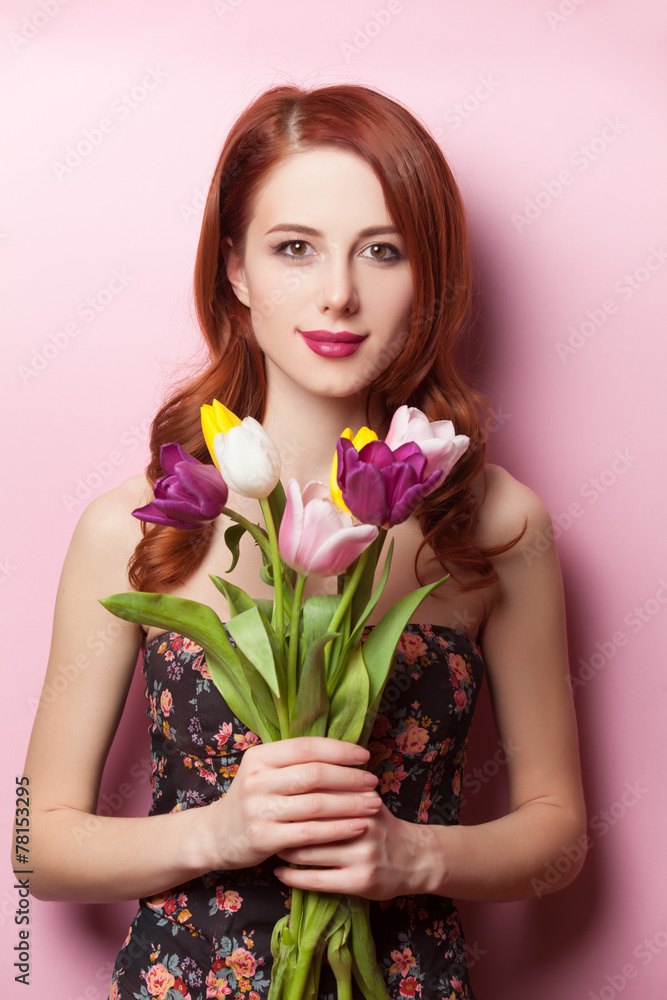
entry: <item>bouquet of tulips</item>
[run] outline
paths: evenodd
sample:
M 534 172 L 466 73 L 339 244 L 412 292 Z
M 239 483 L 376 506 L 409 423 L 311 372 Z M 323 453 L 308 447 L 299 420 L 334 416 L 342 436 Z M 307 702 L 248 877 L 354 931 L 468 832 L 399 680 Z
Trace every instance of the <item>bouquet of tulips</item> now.
M 224 534 L 235 568 L 241 536 L 247 531 L 262 550 L 262 579 L 274 587 L 274 601 L 255 599 L 222 577 L 210 577 L 228 602 L 230 619 L 224 625 L 210 606 L 164 594 L 136 593 L 116 595 L 101 602 L 109 611 L 131 621 L 177 631 L 203 647 L 212 679 L 236 717 L 265 742 L 306 735 L 329 736 L 366 746 L 402 631 L 423 598 L 442 583 L 443 579 L 405 596 L 385 614 L 362 644 L 362 634 L 389 577 L 392 549 L 390 545 L 377 586 L 373 583 L 387 529 L 407 519 L 423 498 L 442 481 L 470 442 L 465 435 L 455 435 L 451 421 L 429 422 L 421 411 L 403 405 L 395 413 L 385 441 L 365 427 L 355 435 L 347 428 L 338 440 L 329 486 L 312 482 L 302 490 L 293 478 L 283 490 L 277 449 L 261 425 L 251 417 L 241 420 L 216 400 L 202 408 L 203 431 L 214 465 L 200 463 L 174 442 L 161 447 L 163 475 L 154 485 L 154 501 L 133 513 L 141 519 L 189 530 L 224 514 L 234 522 Z M 273 966 L 269 1000 L 315 999 L 324 949 L 337 981 L 339 1000 L 351 998 L 352 973 L 367 1000 L 387 1000 L 386 988 L 377 965 L 366 901 L 355 897 L 292 889 L 291 911 L 276 924 L 272 938 Z M 263 528 L 226 507 L 229 489 L 260 501 L 265 524 Z M 338 594 L 304 597 L 305 582 L 309 575 L 338 576 Z

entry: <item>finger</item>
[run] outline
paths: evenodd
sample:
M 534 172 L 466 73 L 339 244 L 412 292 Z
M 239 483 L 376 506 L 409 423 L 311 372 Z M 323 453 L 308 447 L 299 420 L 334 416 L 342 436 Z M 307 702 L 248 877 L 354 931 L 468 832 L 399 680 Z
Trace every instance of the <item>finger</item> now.
M 367 762 L 370 757 L 369 750 L 354 744 L 328 737 L 297 737 L 251 747 L 244 756 L 251 754 L 254 758 L 261 754 L 272 767 L 283 767 L 311 761 L 350 766 L 358 766 Z
M 360 818 L 323 821 L 314 821 L 298 822 L 282 825 L 280 832 L 283 842 L 275 848 L 275 853 L 279 855 L 288 850 L 305 846 L 341 841 L 347 841 L 364 833 L 368 827 L 368 821 Z
M 304 868 L 347 868 L 363 859 L 355 850 L 355 846 L 362 837 L 358 837 L 346 842 L 330 843 L 305 847 L 292 848 L 279 852 L 278 857 L 289 865 L 298 865 Z
M 335 818 L 354 818 L 375 816 L 381 810 L 382 800 L 376 792 L 357 793 L 352 795 L 325 791 L 317 791 L 301 795 L 273 796 L 264 809 L 266 815 L 262 817 L 272 819 L 276 822 L 300 822 L 314 820 L 320 821 Z
M 290 796 L 303 795 L 317 790 L 336 792 L 367 792 L 377 787 L 378 779 L 376 775 L 358 768 L 317 761 L 310 761 L 280 768 L 270 773 L 270 788 L 276 794 Z
M 358 889 L 358 885 L 354 886 L 355 880 L 350 869 L 327 868 L 315 869 L 292 868 L 285 866 L 279 866 L 274 869 L 274 874 L 284 884 L 291 887 L 314 891 L 338 893 L 355 893 Z

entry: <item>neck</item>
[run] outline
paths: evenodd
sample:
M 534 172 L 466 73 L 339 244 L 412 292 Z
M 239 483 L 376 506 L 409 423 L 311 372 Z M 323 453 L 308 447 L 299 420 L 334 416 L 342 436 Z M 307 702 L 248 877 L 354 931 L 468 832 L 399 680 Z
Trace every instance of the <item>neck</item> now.
M 308 481 L 317 480 L 328 483 L 334 453 L 338 437 L 347 426 L 355 433 L 366 423 L 366 394 L 359 394 L 345 398 L 314 395 L 293 384 L 284 387 L 273 378 L 267 386 L 267 400 L 263 425 L 280 452 L 283 467 L 281 478 L 285 485 L 290 478 L 296 478 L 302 488 Z

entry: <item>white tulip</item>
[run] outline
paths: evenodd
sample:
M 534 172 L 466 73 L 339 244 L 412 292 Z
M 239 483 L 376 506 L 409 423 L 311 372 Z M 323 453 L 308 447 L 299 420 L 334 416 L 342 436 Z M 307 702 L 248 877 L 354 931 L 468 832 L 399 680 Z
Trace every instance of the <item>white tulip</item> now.
M 275 445 L 259 422 L 251 417 L 245 417 L 240 425 L 231 427 L 227 433 L 219 433 L 214 437 L 213 444 L 216 459 L 223 478 L 231 490 L 243 496 L 258 499 L 266 498 L 277 484 L 281 470 L 280 456 Z

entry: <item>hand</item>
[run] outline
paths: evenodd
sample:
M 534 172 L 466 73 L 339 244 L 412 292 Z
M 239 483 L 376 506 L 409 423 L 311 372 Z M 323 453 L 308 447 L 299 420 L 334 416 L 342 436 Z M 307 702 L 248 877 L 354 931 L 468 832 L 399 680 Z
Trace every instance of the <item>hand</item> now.
M 434 839 L 434 828 L 397 819 L 383 803 L 377 813 L 366 821 L 367 830 L 352 840 L 299 846 L 278 853 L 281 858 L 290 864 L 306 866 L 298 869 L 279 866 L 274 872 L 286 885 L 325 892 L 347 893 L 375 900 L 385 900 L 400 895 L 424 891 L 424 876 L 429 867 L 428 850 Z
M 227 793 L 206 809 L 213 842 L 214 868 L 242 868 L 256 865 L 273 855 L 299 847 L 342 842 L 366 833 L 369 821 L 381 808 L 381 799 L 374 789 L 378 778 L 358 766 L 368 762 L 369 752 L 355 745 L 330 738 L 300 737 L 251 747 L 244 752 L 240 766 Z

